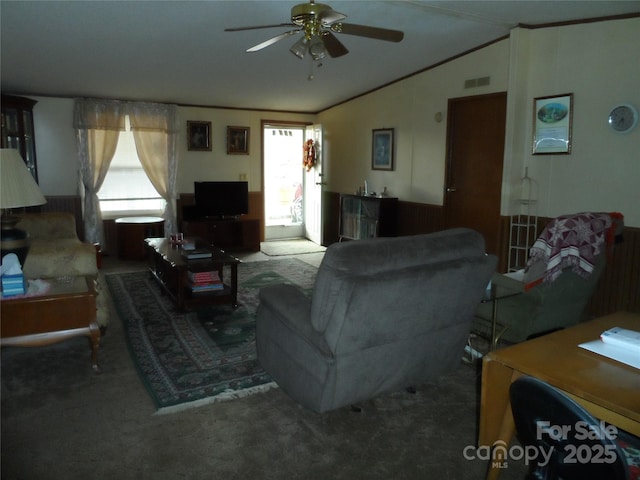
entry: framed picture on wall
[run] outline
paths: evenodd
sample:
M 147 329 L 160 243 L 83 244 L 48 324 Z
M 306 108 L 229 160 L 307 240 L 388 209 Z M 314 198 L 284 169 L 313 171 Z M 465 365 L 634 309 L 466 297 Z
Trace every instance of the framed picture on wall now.
M 212 151 L 211 142 L 211 122 L 191 121 L 187 121 L 187 133 L 188 151 Z
M 545 97 L 539 97 L 534 99 L 534 113 L 533 124 L 534 126 L 532 154 L 569 154 L 571 150 L 573 95 L 572 93 L 565 94 Z
M 249 155 L 249 127 L 227 126 L 227 154 L 234 154 Z
M 374 129 L 372 132 L 372 170 L 394 170 L 394 129 Z

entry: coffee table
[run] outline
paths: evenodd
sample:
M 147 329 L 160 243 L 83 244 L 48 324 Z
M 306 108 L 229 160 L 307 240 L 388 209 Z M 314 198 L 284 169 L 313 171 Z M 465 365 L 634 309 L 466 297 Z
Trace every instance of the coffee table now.
M 45 280 L 50 283 L 50 289 L 41 295 L 15 298 L 3 298 L 0 306 L 2 313 L 0 320 L 0 346 L 40 346 L 62 341 L 77 336 L 85 336 L 89 339 L 91 350 L 91 361 L 94 370 L 99 371 L 97 358 L 101 335 L 96 320 L 96 295 L 95 280 L 89 276 L 74 276 Z
M 222 304 L 227 303 L 237 308 L 237 267 L 241 260 L 209 244 L 204 239 L 192 237 L 184 240 L 195 244 L 195 249 L 207 249 L 213 254 L 209 259 L 187 260 L 183 255 L 183 250 L 179 245 L 175 245 L 165 238 L 145 238 L 145 245 L 150 271 L 166 291 L 174 300 L 180 310 L 188 309 L 194 305 L 201 304 Z M 192 293 L 188 285 L 188 271 L 194 272 L 217 271 L 220 278 L 223 283 L 223 289 L 218 291 Z M 226 283 L 223 274 L 225 265 L 230 268 L 230 277 Z

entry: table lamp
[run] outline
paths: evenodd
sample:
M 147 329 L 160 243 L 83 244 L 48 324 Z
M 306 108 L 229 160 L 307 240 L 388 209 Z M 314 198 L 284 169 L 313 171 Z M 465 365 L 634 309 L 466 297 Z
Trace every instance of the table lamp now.
M 16 149 L 0 149 L 0 206 L 2 210 L 1 221 L 1 237 L 0 248 L 2 257 L 9 253 L 15 253 L 23 267 L 29 248 L 28 233 L 15 227 L 20 218 L 11 213 L 12 209 L 45 204 L 46 200 L 28 169 L 24 161 Z

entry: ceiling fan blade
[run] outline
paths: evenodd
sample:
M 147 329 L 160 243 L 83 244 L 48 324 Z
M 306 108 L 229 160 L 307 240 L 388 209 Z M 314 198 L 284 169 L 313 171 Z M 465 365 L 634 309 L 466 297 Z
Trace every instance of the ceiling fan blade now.
M 302 30 L 291 30 L 293 31 L 286 32 L 271 38 L 246 50 L 246 52 L 253 52 L 258 51 L 267 47 L 281 40 L 297 33 Z
M 381 28 L 355 24 L 339 23 L 331 25 L 331 29 L 333 32 L 366 37 L 381 40 L 395 42 L 400 42 L 403 38 L 405 34 L 401 31 Z
M 255 26 L 241 27 L 231 28 L 227 28 L 223 31 L 229 32 L 242 31 L 260 29 L 270 28 L 285 27 L 294 27 L 297 25 L 290 23 L 282 23 L 280 24 L 269 25 Z
M 323 25 L 327 26 L 339 21 L 343 20 L 348 17 L 343 14 L 329 8 L 318 13 L 318 18 Z
M 324 45 L 326 49 L 330 56 L 334 58 L 342 56 L 349 52 L 347 48 L 337 39 L 337 37 L 330 32 L 324 32 L 321 37 Z

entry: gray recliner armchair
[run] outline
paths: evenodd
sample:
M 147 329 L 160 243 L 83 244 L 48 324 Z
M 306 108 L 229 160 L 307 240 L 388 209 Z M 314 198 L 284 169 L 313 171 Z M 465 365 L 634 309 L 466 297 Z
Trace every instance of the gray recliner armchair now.
M 262 288 L 257 315 L 257 351 L 260 364 L 289 396 L 304 406 L 318 412 L 325 412 L 372 398 L 384 392 L 394 391 L 429 381 L 459 364 L 469 332 L 474 311 L 496 266 L 496 257 L 485 254 L 484 238 L 478 233 L 468 229 L 454 229 L 427 235 L 373 239 L 333 244 L 327 250 L 320 266 L 311 298 L 291 285 L 276 285 Z

